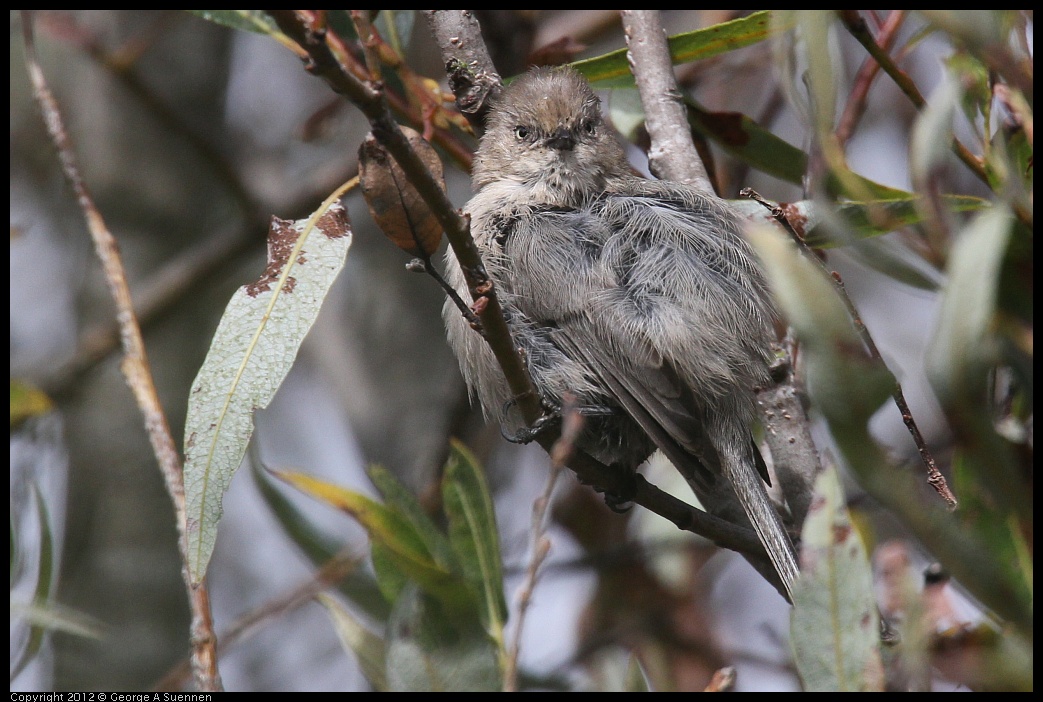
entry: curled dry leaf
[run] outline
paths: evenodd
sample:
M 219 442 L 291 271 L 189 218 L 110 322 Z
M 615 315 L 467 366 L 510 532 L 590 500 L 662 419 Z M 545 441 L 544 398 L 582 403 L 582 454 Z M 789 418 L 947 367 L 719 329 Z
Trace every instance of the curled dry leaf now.
M 359 155 L 361 188 L 371 215 L 388 238 L 400 248 L 413 255 L 429 256 L 437 249 L 442 236 L 443 228 L 394 159 L 371 133 L 360 146 Z M 415 151 L 431 172 L 444 187 L 443 166 L 435 150 L 415 131 L 406 127 L 400 127 Z

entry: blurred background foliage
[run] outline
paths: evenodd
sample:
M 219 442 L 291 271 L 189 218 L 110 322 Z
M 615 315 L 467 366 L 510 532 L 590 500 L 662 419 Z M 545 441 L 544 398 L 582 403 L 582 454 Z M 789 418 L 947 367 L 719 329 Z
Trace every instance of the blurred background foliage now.
M 1031 11 L 824 11 L 761 16 L 742 11 L 663 11 L 663 22 L 681 58 L 676 70 L 698 144 L 721 195 L 734 200 L 744 186 L 809 216 L 808 240 L 841 278 L 960 504 L 951 516 L 928 486 L 918 452 L 895 405 L 860 401 L 880 394 L 837 352 L 816 356 L 814 342 L 831 337 L 815 315 L 814 287 L 795 274 L 775 281 L 807 316 L 797 368 L 809 382 L 814 435 L 825 464 L 839 466 L 853 521 L 870 552 L 879 611 L 902 628 L 903 645 L 883 651 L 887 685 L 893 689 L 1030 689 L 1032 574 L 1032 142 L 1033 17 Z M 300 219 L 358 170 L 357 151 L 370 126 L 358 111 L 307 72 L 265 15 L 241 11 L 42 11 L 34 13 L 38 50 L 89 186 L 123 253 L 161 399 L 176 437 L 181 437 L 189 388 L 232 291 L 263 272 L 268 218 Z M 75 201 L 63 179 L 26 79 L 19 14 L 11 13 L 11 689 L 133 690 L 184 685 L 188 616 L 171 509 L 138 415 L 120 373 L 112 306 Z M 347 262 L 276 401 L 256 418 L 255 464 L 304 472 L 376 499 L 396 489 L 367 469 L 378 464 L 443 528 L 443 476 L 453 436 L 469 446 L 487 473 L 498 525 L 507 605 L 512 613 L 532 559 L 530 517 L 550 475 L 543 451 L 509 445 L 471 407 L 441 327 L 442 293 L 429 278 L 404 271 L 409 257 L 381 236 L 357 191 L 345 198 L 355 235 Z M 789 607 L 743 562 L 639 509 L 619 517 L 567 472 L 557 480 L 545 535 L 551 546 L 529 609 L 518 661 L 524 684 L 565 689 L 704 689 L 715 671 L 732 666 L 737 690 L 801 690 L 789 645 Z M 381 595 L 324 560 L 368 555 L 365 528 L 257 471 L 239 471 L 228 494 L 209 581 L 218 635 L 242 628 L 220 657 L 228 690 L 381 689 L 372 660 L 345 651 L 344 607 L 373 628 L 391 616 Z M 497 69 L 507 79 L 532 65 L 574 62 L 591 77 L 640 170 L 647 141 L 636 91 L 617 70 L 624 41 L 617 11 L 475 11 Z M 385 10 L 372 16 L 382 39 L 381 68 L 397 119 L 429 137 L 443 159 L 449 197 L 460 206 L 469 196 L 467 169 L 475 141 L 446 94 L 443 60 L 421 15 Z M 707 56 L 696 30 L 739 19 L 763 23 L 764 33 Z M 332 12 L 328 25 L 356 61 L 363 55 L 346 13 Z M 335 600 L 310 593 L 344 580 Z M 670 473 L 653 464 L 647 474 L 666 485 Z

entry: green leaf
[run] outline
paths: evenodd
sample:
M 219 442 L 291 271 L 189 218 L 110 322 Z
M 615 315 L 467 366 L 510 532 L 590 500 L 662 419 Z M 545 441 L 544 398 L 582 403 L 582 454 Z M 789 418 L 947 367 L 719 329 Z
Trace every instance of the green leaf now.
M 480 617 L 490 635 L 497 641 L 501 639 L 503 626 L 507 616 L 507 607 L 503 590 L 503 575 L 498 533 L 493 505 L 482 469 L 473 454 L 462 444 L 454 439 L 442 482 L 443 499 L 449 526 L 449 539 L 466 578 L 484 605 Z
M 753 12 L 750 16 L 721 23 L 695 31 L 679 34 L 669 38 L 670 53 L 673 64 L 677 64 L 706 59 L 720 54 L 757 43 L 790 27 L 771 22 L 771 11 Z M 617 87 L 634 85 L 626 55 L 626 49 L 621 49 L 600 56 L 575 62 L 571 65 L 599 87 Z
M 446 612 L 439 602 L 414 586 L 409 586 L 396 603 L 388 629 L 387 642 L 387 681 L 390 690 L 436 692 L 499 691 L 502 686 L 496 647 L 475 619 L 463 620 Z
M 704 137 L 711 140 L 736 159 L 758 170 L 790 183 L 801 184 L 807 172 L 808 156 L 804 151 L 790 144 L 763 127 L 746 115 L 736 112 L 716 112 L 708 111 L 693 100 L 686 100 L 688 120 L 691 128 Z
M 854 237 L 861 238 L 883 234 L 908 226 L 923 222 L 923 216 L 919 204 L 923 197 L 907 193 L 904 197 L 882 200 L 851 202 L 843 202 L 836 205 L 836 213 L 844 223 L 846 232 L 853 230 Z M 947 210 L 954 213 L 971 212 L 989 208 L 991 203 L 978 197 L 957 195 L 943 195 L 941 199 Z M 807 239 L 810 246 L 824 247 L 835 238 L 827 236 L 825 232 L 812 229 Z
M 334 540 L 320 529 L 285 496 L 272 479 L 269 470 L 255 453 L 251 451 L 251 465 L 259 490 L 286 534 L 317 567 L 321 567 L 343 552 L 343 544 Z M 354 568 L 338 585 L 339 590 L 366 614 L 383 621 L 390 615 L 390 608 L 372 575 L 362 568 Z
M 1031 595 L 1033 578 L 1032 548 L 1025 540 L 1031 526 L 1026 530 L 1016 517 L 1008 511 L 997 508 L 996 501 L 991 498 L 989 486 L 982 481 L 980 472 L 970 465 L 965 452 L 957 451 L 953 457 L 951 469 L 955 494 L 960 495 L 960 507 L 958 515 L 962 526 L 979 537 L 981 541 L 996 557 L 996 561 L 1003 566 L 1007 579 L 1018 586 L 1026 599 Z
M 29 604 L 11 603 L 10 609 L 13 616 L 22 617 L 35 629 L 60 632 L 79 637 L 101 640 L 105 637 L 103 625 L 93 618 L 81 612 L 60 606 L 54 602 L 35 602 Z M 12 680 L 20 671 L 27 659 L 12 667 Z
M 638 656 L 633 654 L 629 657 L 624 685 L 624 691 L 629 692 L 650 692 L 646 675 L 643 671 L 641 661 Z
M 883 690 L 883 673 L 879 647 L 880 628 L 873 590 L 871 569 L 865 548 L 847 513 L 839 480 L 835 470 L 827 469 L 817 477 L 812 505 L 802 531 L 801 572 L 794 588 L 791 618 L 791 641 L 796 665 L 807 692 L 858 692 Z
M 475 606 L 469 591 L 457 575 L 438 562 L 428 547 L 427 535 L 420 533 L 408 516 L 393 506 L 386 506 L 361 494 L 300 473 L 276 472 L 278 477 L 301 490 L 349 514 L 367 531 L 372 541 L 379 544 L 394 567 L 426 591 L 438 597 L 455 612 L 466 611 Z
M 328 594 L 320 593 L 316 599 L 327 609 L 337 634 L 344 648 L 354 654 L 365 677 L 378 692 L 385 692 L 389 689 L 385 673 L 386 665 L 386 642 L 363 625 L 337 600 Z
M 272 18 L 263 11 L 259 10 L 186 10 L 190 13 L 208 21 L 235 29 L 263 34 L 282 34 Z
M 943 289 L 938 325 L 926 354 L 926 368 L 929 381 L 950 421 L 959 428 L 969 465 L 978 473 L 983 489 L 988 490 L 1000 508 L 1012 511 L 1029 524 L 1032 519 L 1032 496 L 1024 488 L 1023 461 L 1019 459 L 1016 448 L 996 432 L 990 397 L 990 387 L 994 382 L 993 368 L 1004 362 L 1003 339 L 997 332 L 1002 315 L 997 309 L 1005 259 L 1016 221 L 1008 207 L 998 204 L 969 221 L 950 252 L 947 281 Z
M 301 473 L 276 471 L 277 477 L 305 492 L 349 514 L 367 531 L 371 539 L 378 541 L 392 552 L 399 564 L 407 563 L 405 570 L 412 572 L 434 572 L 447 575 L 435 562 L 423 538 L 414 527 L 412 523 L 397 510 L 386 506 L 364 495 Z
M 691 99 L 686 99 L 688 122 L 693 130 L 716 144 L 735 159 L 769 175 L 794 184 L 802 184 L 807 172 L 808 156 L 804 151 L 790 144 L 742 113 L 734 112 L 710 112 Z M 829 190 L 853 199 L 894 200 L 914 197 L 911 193 L 875 182 L 845 168 L 839 171 L 835 168 L 828 173 L 826 185 Z
M 46 394 L 29 383 L 11 378 L 10 383 L 10 427 L 15 428 L 31 417 L 43 415 L 51 411 L 54 405 Z
M 999 359 L 999 350 L 994 330 L 997 301 L 1002 265 L 1012 230 L 1013 216 L 1005 206 L 997 205 L 976 216 L 963 230 L 952 250 L 949 259 L 947 283 L 944 287 L 938 327 L 928 350 L 926 364 L 932 386 L 943 404 L 955 404 L 962 398 L 978 398 L 986 381 L 985 371 Z
M 918 191 L 931 192 L 933 188 L 932 184 L 938 171 L 954 159 L 951 150 L 953 139 L 953 121 L 956 110 L 962 99 L 963 92 L 956 78 L 948 71 L 944 71 L 941 82 L 930 95 L 926 105 L 917 118 L 910 139 L 910 175 Z
M 922 196 L 898 190 L 900 196 L 881 200 L 840 202 L 832 206 L 835 217 L 824 216 L 818 203 L 808 200 L 779 204 L 785 207 L 788 218 L 803 226 L 805 242 L 813 248 L 829 248 L 851 244 L 860 240 L 892 232 L 903 227 L 920 223 L 924 219 L 919 205 Z M 991 207 L 991 203 L 978 197 L 958 195 L 943 195 L 942 200 L 949 211 L 954 213 L 973 212 Z M 754 220 L 769 223 L 774 221 L 767 209 L 761 204 L 749 199 L 729 201 L 733 207 Z M 841 228 L 845 236 L 841 238 L 832 233 Z
M 416 14 L 416 10 L 381 10 L 375 22 L 379 32 L 400 56 L 405 56 L 408 48 L 414 25 Z
M 393 555 L 388 548 L 378 541 L 371 541 L 371 558 L 378 587 L 386 602 L 390 605 L 397 601 L 403 591 L 408 585 L 410 580 L 397 566 Z
M 436 526 L 413 495 L 386 469 L 378 465 L 368 467 L 367 472 L 372 482 L 383 496 L 387 505 L 395 510 L 410 523 L 414 531 L 423 541 L 434 561 L 447 572 L 459 572 L 459 567 L 447 538 Z
M 186 421 L 184 482 L 186 497 L 188 556 L 193 583 L 202 580 L 215 543 L 217 525 L 221 517 L 223 496 L 244 455 L 253 429 L 253 412 L 267 406 L 293 364 L 301 343 L 317 317 L 321 304 L 344 263 L 352 239 L 345 209 L 337 202 L 324 211 L 320 209 L 307 221 L 288 222 L 274 218 L 269 236 L 269 266 L 259 280 L 239 289 L 233 296 L 217 328 L 210 349 L 191 390 Z
M 11 679 L 15 678 L 40 650 L 46 631 L 53 628 L 69 631 L 68 627 L 62 627 L 61 618 L 55 616 L 56 610 L 51 600 L 57 566 L 58 554 L 55 550 L 50 516 L 46 503 L 35 482 L 29 482 L 28 486 L 34 498 L 36 522 L 40 536 L 39 550 L 36 555 L 37 569 L 32 605 L 26 605 L 22 614 L 29 622 L 29 639 L 12 667 Z M 12 600 L 12 608 L 16 604 Z

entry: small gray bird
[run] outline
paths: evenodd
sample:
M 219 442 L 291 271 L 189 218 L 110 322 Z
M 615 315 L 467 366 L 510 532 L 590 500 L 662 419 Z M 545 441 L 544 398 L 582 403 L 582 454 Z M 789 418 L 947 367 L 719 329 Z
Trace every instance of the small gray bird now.
M 621 146 L 603 121 L 599 99 L 584 78 L 572 69 L 535 69 L 508 86 L 491 109 L 473 168 L 474 196 L 467 205 L 472 232 L 516 343 L 522 349 L 534 386 L 548 405 L 559 406 L 567 392 L 573 394 L 586 421 L 577 446 L 605 464 L 632 472 L 658 447 L 683 474 L 708 512 L 756 529 L 772 563 L 758 568 L 787 594 L 797 571 L 793 546 L 766 492 L 764 462 L 751 439 L 750 426 L 755 416 L 754 387 L 767 381 L 774 312 L 758 262 L 740 233 L 740 218 L 720 199 L 676 183 L 643 179 L 633 175 Z M 490 348 L 450 300 L 443 309 L 449 340 L 458 357 L 465 380 L 489 417 L 505 423 L 512 396 Z M 464 299 L 471 299 L 460 266 L 450 249 L 446 259 L 448 281 Z

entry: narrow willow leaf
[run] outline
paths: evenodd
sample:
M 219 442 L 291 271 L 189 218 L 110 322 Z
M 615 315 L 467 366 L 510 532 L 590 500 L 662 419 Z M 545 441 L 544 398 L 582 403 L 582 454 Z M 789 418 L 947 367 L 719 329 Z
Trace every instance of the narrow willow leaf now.
M 369 533 L 370 537 L 386 546 L 399 558 L 415 564 L 410 570 L 439 570 L 423 539 L 409 521 L 398 510 L 392 509 L 364 495 L 301 473 L 275 471 L 276 475 L 286 482 L 336 508 L 348 513 Z
M 264 34 L 272 34 L 281 33 L 273 19 L 263 11 L 259 10 L 187 10 L 188 12 L 206 20 L 238 30 Z
M 790 144 L 742 113 L 708 111 L 692 100 L 686 100 L 688 120 L 692 129 L 718 145 L 731 156 L 755 169 L 790 183 L 802 184 L 807 173 L 808 156 L 806 152 Z M 911 193 L 875 182 L 843 167 L 835 166 L 828 174 L 826 184 L 829 190 L 853 199 L 894 200 L 914 197 Z
M 905 196 L 883 200 L 844 202 L 837 205 L 836 212 L 839 217 L 846 225 L 846 231 L 851 233 L 852 238 L 861 238 L 883 234 L 911 225 L 918 224 L 923 221 L 922 210 L 918 206 L 922 196 L 910 194 Z M 991 206 L 989 202 L 978 197 L 958 195 L 943 195 L 941 199 L 946 210 L 954 213 L 971 212 L 985 209 Z M 844 242 L 837 242 L 824 231 L 816 231 L 812 229 L 807 238 L 809 245 L 824 248 Z
M 830 41 L 830 33 L 836 17 L 831 13 L 814 10 L 794 10 L 785 12 L 795 22 L 797 29 L 796 34 L 800 41 L 799 46 L 807 63 L 807 68 L 802 77 L 812 98 L 810 104 L 812 120 L 817 132 L 824 139 L 831 134 L 835 119 L 838 94 L 836 71 L 839 63 L 835 45 Z M 824 149 L 829 147 L 823 142 Z
M 925 107 L 918 116 L 911 135 L 909 155 L 911 177 L 918 190 L 924 192 L 931 192 L 937 171 L 952 159 L 953 121 L 955 113 L 962 99 L 962 89 L 957 80 L 950 71 L 943 71 L 943 79 L 930 96 Z
M 48 395 L 27 382 L 11 378 L 10 383 L 10 424 L 12 428 L 19 426 L 29 418 L 45 414 L 51 411 L 53 404 Z
M 40 536 L 39 551 L 36 555 L 37 564 L 36 585 L 33 594 L 33 605 L 27 606 L 24 614 L 29 625 L 29 640 L 12 667 L 11 678 L 14 679 L 21 671 L 23 667 L 37 655 L 43 643 L 46 630 L 53 628 L 61 628 L 55 618 L 51 594 L 57 567 L 58 554 L 54 546 L 50 515 L 43 496 L 35 483 L 29 482 L 29 488 L 33 495 L 36 507 L 35 514 Z
M 466 576 L 484 606 L 481 615 L 482 622 L 493 637 L 499 641 L 508 612 L 503 590 L 503 573 L 495 513 L 483 472 L 476 459 L 464 445 L 454 439 L 442 482 L 443 498 L 449 525 L 449 539 Z
M 84 613 L 61 606 L 53 602 L 34 602 L 27 605 L 11 602 L 10 609 L 12 616 L 24 618 L 33 627 L 43 630 L 59 632 L 79 637 L 100 640 L 105 639 L 105 628 L 103 624 Z M 22 664 L 12 667 L 12 680 L 21 670 Z
M 409 579 L 396 564 L 394 554 L 379 541 L 371 540 L 370 552 L 377 585 L 389 608 L 390 614 L 390 605 L 397 601 L 403 591 L 409 584 Z
M 926 364 L 930 381 L 943 404 L 955 403 L 962 398 L 974 398 L 985 381 L 985 369 L 997 360 L 999 351 L 994 326 L 1002 265 L 1012 229 L 1013 216 L 1007 207 L 998 205 L 977 216 L 964 230 L 954 246 L 949 259 L 948 280 L 944 288 L 938 327 L 928 351 Z
M 686 102 L 688 120 L 692 129 L 720 146 L 732 156 L 758 170 L 790 183 L 801 184 L 807 172 L 808 155 L 802 150 L 792 145 L 761 126 L 753 119 L 744 114 L 736 112 L 715 112 L 707 110 L 689 98 Z
M 629 692 L 650 692 L 646 674 L 643 670 L 641 662 L 638 656 L 632 654 L 629 659 L 624 682 L 624 691 Z
M 434 561 L 447 572 L 459 570 L 446 536 L 438 529 L 413 495 L 386 469 L 378 465 L 372 465 L 366 471 L 374 485 L 383 497 L 387 506 L 396 510 L 404 519 L 408 520 L 417 536 L 423 541 Z
M 834 205 L 835 219 L 824 217 L 817 203 L 807 200 L 778 204 L 783 209 L 786 216 L 810 247 L 825 249 L 846 245 L 855 241 L 888 233 L 905 226 L 919 224 L 924 218 L 918 204 L 922 196 L 904 192 L 900 197 L 882 200 L 841 202 Z M 958 195 L 943 195 L 942 199 L 947 210 L 956 213 L 973 212 L 990 208 L 992 203 L 977 197 Z M 750 199 L 729 201 L 733 207 L 755 222 L 774 223 L 774 218 L 762 204 Z M 835 228 L 843 224 L 845 239 L 840 239 L 832 234 L 829 226 L 820 226 L 829 220 Z
M 320 593 L 316 598 L 327 610 L 339 639 L 346 650 L 354 654 L 365 677 L 378 692 L 384 692 L 388 690 L 385 672 L 386 664 L 385 641 L 363 625 L 338 601 L 328 594 Z
M 259 489 L 266 503 L 280 524 L 284 532 L 312 562 L 317 567 L 321 567 L 343 552 L 343 544 L 333 539 L 319 528 L 288 499 L 278 487 L 260 458 L 251 450 L 250 464 Z M 363 568 L 355 568 L 336 586 L 350 601 L 368 615 L 379 620 L 385 620 L 390 612 L 390 608 L 372 575 Z
M 434 692 L 499 691 L 502 684 L 496 649 L 489 637 L 475 619 L 465 620 L 447 615 L 438 602 L 414 586 L 409 586 L 396 603 L 388 629 L 387 642 L 387 679 L 390 690 Z
M 393 566 L 425 591 L 435 596 L 456 613 L 474 608 L 474 600 L 458 575 L 439 563 L 428 548 L 424 537 L 406 515 L 392 505 L 384 505 L 361 494 L 300 473 L 276 472 L 278 477 L 307 493 L 349 514 L 367 531 L 372 541 L 379 544 Z
M 400 56 L 405 56 L 411 38 L 417 11 L 413 10 L 381 10 L 376 20 L 377 29 Z
M 304 338 L 316 318 L 323 300 L 344 263 L 352 239 L 345 209 L 337 202 L 321 215 L 310 229 L 306 220 L 291 222 L 273 218 L 269 236 L 267 269 L 258 280 L 237 290 L 229 303 L 215 333 L 210 350 L 192 386 L 186 420 L 184 477 L 186 498 L 188 554 L 193 583 L 201 581 L 212 553 L 224 494 L 245 453 L 253 428 L 253 412 L 267 406 L 291 367 Z
M 791 241 L 777 230 L 753 226 L 748 229 L 748 237 L 762 261 L 776 300 L 804 346 L 807 357 L 807 383 L 814 400 L 831 424 L 864 428 L 864 423 L 879 408 L 894 387 L 895 380 L 882 361 L 869 356 L 846 308 L 838 293 L 821 268 L 799 253 Z
M 701 29 L 669 37 L 669 45 L 672 62 L 678 64 L 704 59 L 760 42 L 774 34 L 788 29 L 790 25 L 771 21 L 771 11 L 764 10 L 739 19 L 732 20 Z M 573 66 L 599 88 L 630 86 L 634 85 L 626 55 L 626 49 L 621 49 L 600 56 L 575 62 Z
M 883 691 L 883 677 L 879 646 L 879 621 L 874 598 L 871 568 L 865 548 L 851 522 L 845 506 L 838 476 L 834 470 L 825 470 L 816 481 L 813 503 L 802 531 L 801 574 L 794 587 L 791 620 L 791 641 L 796 665 L 807 692 L 844 692 Z
M 1008 340 L 1001 332 L 1006 314 L 998 305 L 1003 284 L 1006 257 L 1017 222 L 1009 208 L 999 204 L 968 222 L 951 251 L 937 329 L 927 351 L 926 364 L 928 378 L 942 407 L 961 431 L 969 467 L 977 473 L 982 489 L 988 492 L 996 509 L 1015 516 L 1031 528 L 1033 507 L 1031 491 L 1025 491 L 1024 459 L 1018 456 L 1019 449 L 996 431 L 995 418 L 989 395 L 994 378 L 993 369 L 1006 361 L 1005 348 Z

